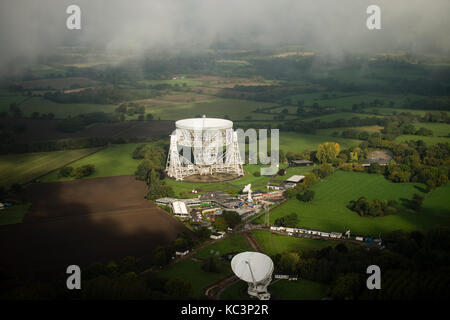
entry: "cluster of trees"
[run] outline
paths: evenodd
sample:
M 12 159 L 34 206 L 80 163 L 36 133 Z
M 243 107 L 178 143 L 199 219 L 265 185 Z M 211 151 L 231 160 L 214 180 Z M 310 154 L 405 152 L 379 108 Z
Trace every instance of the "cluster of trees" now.
M 364 140 L 368 140 L 370 136 L 369 132 L 365 131 L 360 131 L 353 129 L 347 129 L 342 132 L 341 135 L 343 138 L 356 139 Z M 335 131 L 337 132 L 333 132 L 332 136 L 334 137 L 338 137 L 339 136 L 339 132 Z
M 387 166 L 385 174 L 388 179 L 394 182 L 420 182 L 425 184 L 429 190 L 444 185 L 448 182 L 450 151 L 450 143 L 440 143 L 430 146 L 426 146 L 422 141 L 408 141 L 410 142 L 395 145 L 392 150 L 395 161 Z
M 297 193 L 296 197 L 297 197 L 298 200 L 305 202 L 311 202 L 313 199 L 315 195 L 315 192 L 311 190 L 305 190 L 305 191 L 301 193 Z
M 375 217 L 388 215 L 393 214 L 397 211 L 396 204 L 395 200 L 383 201 L 385 200 L 375 199 L 369 200 L 364 197 L 361 197 L 355 201 L 356 200 L 351 200 L 347 206 L 351 210 L 357 212 L 361 216 L 368 216 Z
M 47 92 L 44 94 L 44 98 L 58 103 L 84 103 L 107 104 L 114 104 L 124 100 L 125 99 L 123 91 L 114 86 L 108 86 L 106 87 L 101 87 L 89 88 L 82 90 L 74 92 L 66 93 L 60 90 L 53 92 Z
M 67 274 L 61 274 L 54 278 L 46 280 L 45 285 L 39 281 L 18 283 L 10 288 L 3 288 L 1 294 L 1 298 L 34 300 L 39 299 L 72 299 L 81 300 L 104 299 L 120 300 L 125 299 L 153 299 L 157 300 L 166 299 L 170 300 L 192 298 L 192 284 L 185 280 L 163 278 L 151 272 L 141 273 L 145 267 L 139 259 L 130 256 L 124 258 L 118 262 L 112 261 L 105 263 L 94 263 L 82 269 L 82 290 L 67 290 L 66 286 Z
M 79 131 L 83 129 L 87 126 L 96 123 L 115 122 L 119 120 L 115 115 L 103 112 L 93 112 L 91 113 L 81 114 L 74 117 L 70 117 L 65 119 L 61 121 L 56 124 L 56 129 L 62 132 L 74 132 Z
M 135 103 L 130 102 L 128 103 L 123 103 L 118 107 L 115 110 L 118 115 L 119 113 L 119 118 L 121 121 L 125 120 L 125 115 L 131 116 L 138 115 L 138 120 L 153 120 L 153 114 L 149 113 L 145 115 L 146 108 L 145 110 L 145 106 Z
M 277 226 L 292 227 L 296 227 L 299 221 L 297 214 L 293 212 L 285 216 L 275 219 L 274 224 Z
M 133 151 L 132 156 L 135 159 L 142 159 L 137 168 L 135 173 L 136 179 L 140 180 L 145 181 L 147 180 L 152 169 L 159 174 L 160 178 L 164 178 L 164 167 L 166 155 L 166 150 L 162 146 L 158 145 L 152 145 L 144 144 L 139 146 Z
M 428 191 L 448 183 L 450 151 L 450 143 L 439 143 L 428 146 L 421 140 L 414 141 L 412 140 L 405 143 L 401 143 L 397 144 L 393 141 L 387 140 L 383 140 L 379 133 L 374 133 L 369 140 L 361 143 L 358 147 L 354 147 L 348 150 L 344 150 L 339 154 L 338 158 L 346 158 L 351 161 L 360 162 L 366 158 L 369 153 L 369 148 L 383 148 L 391 151 L 394 159 L 385 167 L 373 162 L 370 166 L 365 168 L 359 165 L 340 165 L 340 169 L 372 173 L 383 174 L 388 180 L 399 183 L 408 182 L 420 182 L 426 184 Z
M 437 122 L 450 123 L 450 118 L 447 113 L 448 112 L 437 112 L 439 113 L 426 112 L 422 119 L 421 120 L 425 122 Z
M 233 229 L 234 228 L 242 222 L 242 220 L 240 216 L 237 212 L 228 211 L 224 211 L 220 216 L 215 219 L 214 224 L 215 228 L 219 230 L 225 230 L 229 228 Z
M 381 107 L 385 105 L 385 101 L 381 99 L 374 99 L 373 101 L 367 102 L 363 101 L 359 103 L 356 103 L 352 105 L 352 111 L 357 112 L 365 111 L 364 110 L 365 108 L 372 107 L 376 107 L 380 106 Z M 390 101 L 388 105 L 391 108 L 395 106 L 395 102 L 394 101 Z
M 58 177 L 75 177 L 76 179 L 80 179 L 84 177 L 90 176 L 95 170 L 95 165 L 93 164 L 87 164 L 79 167 L 66 166 L 59 169 L 58 173 Z
M 136 159 L 142 159 L 137 168 L 135 173 L 136 179 L 146 181 L 148 188 L 145 198 L 151 200 L 163 197 L 170 197 L 174 196 L 174 192 L 172 188 L 165 183 L 164 178 L 165 176 L 164 171 L 164 167 L 166 152 L 160 145 L 148 145 L 144 144 L 137 147 L 133 152 L 132 157 Z
M 313 251 L 294 251 L 281 253 L 272 257 L 277 271 L 289 273 L 301 274 L 303 278 L 327 284 L 330 288 L 328 292 L 329 297 L 340 300 L 349 299 L 444 299 L 450 295 L 450 279 L 448 275 L 448 260 L 450 256 L 450 229 L 441 227 L 432 229 L 425 233 L 417 231 L 407 233 L 400 231 L 396 231 L 382 235 L 385 249 L 373 248 L 369 250 L 364 247 L 347 248 L 345 244 L 341 243 L 334 248 L 328 247 Z M 367 290 L 366 281 L 367 277 L 366 270 L 368 265 L 378 265 L 382 271 L 382 290 Z
M 336 161 L 338 156 L 340 152 L 340 146 L 338 143 L 334 142 L 326 142 L 322 144 L 319 144 L 317 150 L 316 155 L 316 159 L 317 159 L 319 163 L 333 163 Z
M 383 118 L 371 117 L 362 118 L 358 117 L 354 117 L 350 119 L 338 119 L 333 121 L 321 122 L 320 120 L 308 121 L 290 120 L 283 123 L 278 126 L 281 131 L 292 131 L 296 132 L 314 134 L 316 129 L 327 129 L 332 128 L 353 127 L 368 126 L 377 125 L 383 125 Z

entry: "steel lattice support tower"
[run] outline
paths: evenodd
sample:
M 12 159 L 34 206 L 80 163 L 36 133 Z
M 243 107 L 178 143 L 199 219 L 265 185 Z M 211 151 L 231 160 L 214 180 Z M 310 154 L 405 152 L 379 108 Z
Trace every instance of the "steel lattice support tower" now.
M 197 118 L 180 120 L 176 122 L 176 129 L 170 137 L 170 146 L 167 160 L 166 169 L 168 176 L 178 180 L 183 180 L 185 177 L 197 174 L 202 175 L 221 173 L 244 175 L 240 154 L 237 134 L 233 129 L 233 124 L 230 120 L 202 117 L 204 118 Z

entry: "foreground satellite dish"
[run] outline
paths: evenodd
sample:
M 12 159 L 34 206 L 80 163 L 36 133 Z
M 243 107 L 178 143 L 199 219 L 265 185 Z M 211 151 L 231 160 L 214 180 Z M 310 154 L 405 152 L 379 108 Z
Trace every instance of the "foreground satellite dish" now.
M 270 299 L 270 295 L 267 291 L 267 287 L 271 281 L 274 268 L 273 261 L 267 255 L 257 252 L 243 252 L 233 257 L 231 263 L 231 267 L 234 273 L 242 280 L 248 283 L 248 294 L 256 297 L 262 300 L 266 300 Z

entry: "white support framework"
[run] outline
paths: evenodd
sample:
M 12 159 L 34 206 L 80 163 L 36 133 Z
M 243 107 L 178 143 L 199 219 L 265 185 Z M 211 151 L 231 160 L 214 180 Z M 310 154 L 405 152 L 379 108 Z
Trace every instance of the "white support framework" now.
M 237 133 L 233 131 L 233 124 L 230 120 L 211 118 L 206 118 L 204 115 L 203 118 L 197 118 L 180 120 L 176 122 L 176 129 L 170 137 L 170 146 L 167 161 L 166 169 L 168 176 L 180 181 L 189 176 L 198 174 L 203 175 L 222 173 L 244 175 L 237 137 Z

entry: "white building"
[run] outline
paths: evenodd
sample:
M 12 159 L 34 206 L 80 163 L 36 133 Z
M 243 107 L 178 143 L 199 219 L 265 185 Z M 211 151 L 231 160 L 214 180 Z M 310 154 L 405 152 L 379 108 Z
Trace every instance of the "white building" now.
M 294 175 L 289 178 L 285 180 L 285 182 L 290 183 L 298 183 L 302 181 L 305 177 L 306 176 L 300 175 Z
M 174 201 L 173 203 L 172 201 L 172 206 L 174 215 L 180 217 L 189 217 L 189 213 L 187 207 L 185 203 L 181 201 Z

